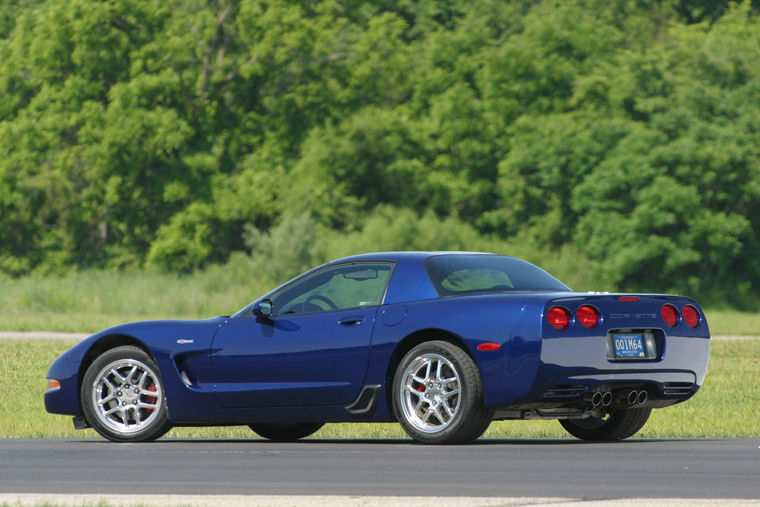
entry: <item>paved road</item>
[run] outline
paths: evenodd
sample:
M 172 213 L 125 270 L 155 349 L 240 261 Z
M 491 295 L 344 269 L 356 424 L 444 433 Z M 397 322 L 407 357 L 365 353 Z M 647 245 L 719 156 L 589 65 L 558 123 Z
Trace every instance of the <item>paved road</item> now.
M 620 443 L 591 444 L 570 440 L 487 440 L 468 446 L 421 446 L 402 441 L 308 441 L 289 445 L 259 441 L 160 440 L 149 444 L 116 444 L 98 440 L 0 440 L 0 493 L 186 494 L 269 495 L 426 495 L 472 497 L 545 497 L 599 499 L 634 498 L 693 498 L 760 499 L 760 439 L 704 440 L 632 440 Z

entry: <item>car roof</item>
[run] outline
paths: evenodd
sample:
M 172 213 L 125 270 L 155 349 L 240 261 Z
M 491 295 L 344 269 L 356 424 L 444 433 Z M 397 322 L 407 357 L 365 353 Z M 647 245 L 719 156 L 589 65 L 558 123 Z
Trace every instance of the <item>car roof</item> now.
M 379 252 L 362 254 L 341 258 L 332 261 L 326 264 L 333 264 L 349 262 L 376 261 L 388 261 L 423 260 L 429 257 L 440 255 L 497 255 L 492 253 L 461 251 L 393 251 L 389 252 Z

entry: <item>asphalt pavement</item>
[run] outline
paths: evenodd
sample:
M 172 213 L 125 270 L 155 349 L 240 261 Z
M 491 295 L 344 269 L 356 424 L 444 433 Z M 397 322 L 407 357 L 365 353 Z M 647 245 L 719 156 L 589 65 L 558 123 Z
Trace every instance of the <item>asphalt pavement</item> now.
M 404 441 L 308 441 L 284 444 L 257 440 L 165 440 L 142 444 L 119 444 L 98 440 L 0 440 L 0 493 L 36 493 L 126 495 L 320 495 L 401 496 L 563 498 L 594 500 L 637 498 L 677 499 L 760 499 L 760 439 L 696 440 L 631 440 L 615 443 L 592 444 L 573 440 L 479 440 L 476 444 L 463 446 L 423 446 Z

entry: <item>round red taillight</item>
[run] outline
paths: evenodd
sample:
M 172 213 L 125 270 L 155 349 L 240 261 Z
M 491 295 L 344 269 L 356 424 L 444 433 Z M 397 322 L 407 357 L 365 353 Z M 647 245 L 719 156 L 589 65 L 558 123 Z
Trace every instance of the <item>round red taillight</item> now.
M 588 305 L 584 305 L 579 307 L 576 313 L 576 319 L 583 327 L 588 328 L 592 328 L 596 326 L 599 320 L 599 315 L 596 309 Z
M 699 314 L 695 307 L 687 305 L 683 308 L 683 312 L 682 312 L 684 320 L 688 326 L 692 328 L 696 328 L 699 324 L 700 318 Z
M 561 307 L 556 306 L 549 309 L 546 315 L 547 320 L 551 326 L 557 329 L 561 330 L 567 328 L 570 322 L 570 315 L 569 311 Z
M 661 314 L 663 319 L 668 326 L 673 327 L 677 326 L 679 315 L 678 310 L 673 306 L 669 304 L 664 304 L 661 309 Z

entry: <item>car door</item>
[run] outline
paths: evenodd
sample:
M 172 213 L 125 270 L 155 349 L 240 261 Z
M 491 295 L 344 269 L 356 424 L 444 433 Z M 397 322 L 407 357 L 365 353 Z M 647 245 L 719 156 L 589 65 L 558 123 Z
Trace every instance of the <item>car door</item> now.
M 381 302 L 393 265 L 389 263 L 353 263 L 345 265 L 331 266 L 296 281 L 271 297 L 273 309 L 272 317 L 264 319 L 244 318 L 231 319 L 218 330 L 212 346 L 212 357 L 218 399 L 223 408 L 237 408 L 292 406 L 345 405 L 354 400 L 361 389 L 366 371 L 373 328 L 378 306 Z

